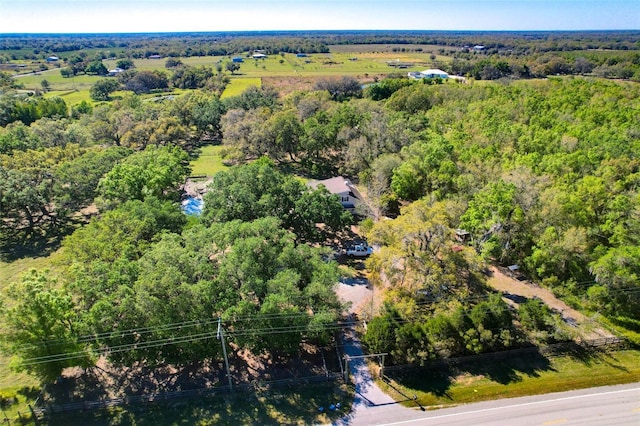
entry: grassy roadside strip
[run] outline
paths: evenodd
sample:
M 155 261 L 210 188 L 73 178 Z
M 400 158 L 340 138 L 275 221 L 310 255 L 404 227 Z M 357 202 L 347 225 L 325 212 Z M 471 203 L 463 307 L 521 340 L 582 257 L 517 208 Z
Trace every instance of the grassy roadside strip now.
M 406 400 L 406 395 L 417 395 L 419 403 L 427 408 L 436 408 L 503 398 L 524 396 L 640 381 L 640 350 L 623 350 L 609 353 L 597 353 L 582 357 L 565 356 L 549 358 L 538 356 L 524 356 L 483 364 L 479 363 L 441 369 L 415 369 L 408 371 L 391 373 L 388 381 L 377 380 L 379 386 L 396 400 L 401 401 Z M 415 408 L 415 402 L 409 401 L 403 404 Z

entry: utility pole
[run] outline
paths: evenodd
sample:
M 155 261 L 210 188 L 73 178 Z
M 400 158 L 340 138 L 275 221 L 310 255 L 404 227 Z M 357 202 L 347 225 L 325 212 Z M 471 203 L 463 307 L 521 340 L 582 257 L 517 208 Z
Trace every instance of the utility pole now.
M 375 287 L 374 283 L 370 281 L 372 290 L 371 300 L 370 313 L 370 321 L 373 320 L 374 316 L 374 303 Z
M 219 317 L 217 333 L 217 339 L 221 341 L 223 352 L 225 362 L 226 370 L 230 392 L 233 390 L 232 387 L 232 383 L 229 366 L 226 348 L 223 331 L 221 323 L 221 318 Z

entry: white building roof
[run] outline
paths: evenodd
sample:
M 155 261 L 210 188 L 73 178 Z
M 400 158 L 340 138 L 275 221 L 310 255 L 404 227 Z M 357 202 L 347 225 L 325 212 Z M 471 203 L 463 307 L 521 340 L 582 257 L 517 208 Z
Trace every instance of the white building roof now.
M 429 74 L 440 75 L 447 75 L 449 74 L 444 71 L 439 69 L 428 69 L 420 72 L 423 74 L 427 75 Z

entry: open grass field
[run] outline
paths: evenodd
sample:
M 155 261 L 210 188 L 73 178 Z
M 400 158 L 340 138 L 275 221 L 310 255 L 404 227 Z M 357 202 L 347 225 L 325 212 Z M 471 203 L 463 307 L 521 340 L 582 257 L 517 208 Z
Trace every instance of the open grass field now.
M 262 82 L 261 78 L 256 77 L 252 78 L 238 77 L 236 78 L 232 78 L 222 94 L 221 99 L 229 97 L 237 96 L 243 93 L 247 89 L 251 86 L 262 87 Z
M 200 152 L 197 158 L 191 161 L 190 165 L 192 169 L 191 175 L 205 175 L 210 177 L 221 171 L 226 170 L 229 166 L 224 165 L 219 152 L 224 148 L 222 145 L 207 145 L 200 148 Z
M 83 101 L 87 101 L 91 104 L 97 103 L 91 99 L 90 95 L 88 90 L 82 90 L 78 91 L 74 90 L 68 91 L 50 91 L 45 94 L 44 97 L 47 98 L 58 96 L 62 98 L 66 102 L 67 106 L 72 106 L 78 104 Z
M 41 82 L 45 79 L 50 83 L 52 91 L 59 91 L 84 90 L 88 91 L 91 86 L 97 81 L 104 77 L 89 75 L 80 75 L 67 78 L 61 76 L 59 69 L 52 69 L 47 71 L 27 75 L 18 78 L 18 81 L 23 84 L 25 89 L 32 90 L 41 89 Z
M 419 55 L 430 54 L 437 54 L 442 51 L 451 52 L 459 50 L 458 48 L 450 46 L 415 44 L 345 44 L 343 45 L 330 45 L 329 48 L 331 53 L 391 53 L 395 54 L 402 51 L 415 53 Z
M 442 47 L 426 45 L 340 45 L 331 47 L 331 52 L 324 54 L 312 54 L 302 57 L 292 54 L 269 55 L 266 59 L 245 58 L 239 70 L 231 78 L 231 82 L 222 97 L 236 96 L 252 85 L 259 86 L 267 79 L 271 79 L 280 90 L 282 85 L 303 83 L 301 87 L 306 88 L 313 86 L 312 81 L 325 77 L 353 76 L 366 82 L 391 73 L 404 73 L 440 66 L 452 59 L 440 54 Z M 90 101 L 89 90 L 93 84 L 104 77 L 88 75 L 80 75 L 68 78 L 61 77 L 60 68 L 54 68 L 17 77 L 27 91 L 42 90 L 41 83 L 45 78 L 50 84 L 50 91 L 45 96 L 62 96 L 70 107 L 84 100 Z M 186 65 L 215 67 L 220 63 L 226 63 L 231 58 L 220 56 L 204 56 L 200 57 L 178 58 Z M 137 59 L 133 61 L 138 70 L 172 72 L 165 68 L 166 58 L 160 59 Z M 102 61 L 109 70 L 116 67 L 116 58 Z M 284 93 L 292 90 L 284 88 Z
M 469 363 L 462 366 L 408 371 L 404 373 L 389 373 L 390 381 L 378 380 L 380 386 L 397 400 L 405 400 L 401 394 L 418 396 L 418 402 L 425 407 L 438 407 L 510 397 L 515 397 L 599 386 L 629 383 L 640 381 L 640 352 L 634 349 L 608 353 L 587 353 L 548 358 L 538 354 L 484 362 Z M 415 408 L 415 403 L 408 403 Z

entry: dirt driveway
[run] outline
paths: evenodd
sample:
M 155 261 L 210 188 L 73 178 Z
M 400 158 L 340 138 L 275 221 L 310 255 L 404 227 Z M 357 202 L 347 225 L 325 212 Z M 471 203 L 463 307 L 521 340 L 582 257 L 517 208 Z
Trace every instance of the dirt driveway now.
M 489 285 L 505 294 L 511 295 L 504 298 L 508 303 L 514 306 L 518 306 L 517 300 L 524 298 L 530 299 L 535 298 L 539 298 L 552 309 L 560 313 L 566 323 L 578 328 L 583 338 L 588 339 L 593 339 L 605 337 L 614 337 L 610 332 L 594 323 L 594 321 L 569 306 L 558 298 L 550 291 L 526 280 L 518 280 L 505 272 L 496 266 L 490 266 L 490 270 L 491 274 L 488 280 Z

